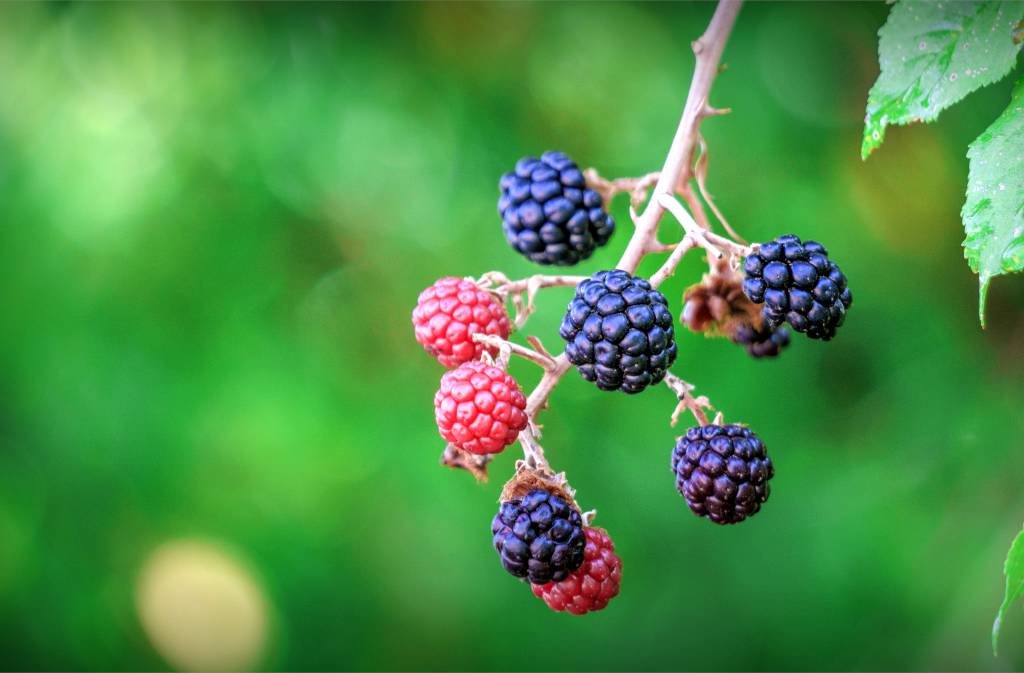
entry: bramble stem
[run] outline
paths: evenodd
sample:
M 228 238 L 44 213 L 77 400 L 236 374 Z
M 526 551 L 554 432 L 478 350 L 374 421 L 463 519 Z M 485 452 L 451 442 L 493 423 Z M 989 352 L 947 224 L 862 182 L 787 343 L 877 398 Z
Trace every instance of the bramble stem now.
M 691 44 L 696 58 L 696 65 L 682 116 L 651 199 L 637 223 L 637 228 L 616 268 L 634 274 L 656 234 L 664 209 L 658 196 L 673 194 L 677 185 L 688 182 L 692 174 L 692 159 L 699 137 L 699 125 L 703 119 L 716 113 L 708 104 L 710 89 L 718 72 L 721 55 L 742 3 L 741 0 L 720 0 L 708 28 L 702 36 Z
M 681 118 L 661 171 L 637 178 L 606 180 L 592 170 L 587 171 L 587 181 L 609 201 L 616 193 L 627 191 L 631 194 L 630 214 L 636 226 L 616 267 L 634 275 L 645 255 L 670 251 L 669 257 L 650 280 L 655 287 L 672 275 L 687 251 L 698 245 L 723 257 L 722 249 L 734 255 L 741 246 L 708 231 L 707 218 L 699 201 L 693 207 L 703 222 L 699 226 L 672 195 L 681 189 L 692 191 L 688 184 L 694 175 L 694 153 L 700 139 L 699 127 L 703 119 L 729 111 L 711 107 L 708 102 L 711 87 L 718 73 L 721 56 L 743 0 L 720 0 L 704 34 L 692 43 L 696 64 Z M 476 339 L 496 346 L 504 352 L 522 356 L 544 367 L 544 374 L 527 399 L 526 409 L 529 425 L 519 436 L 527 464 L 547 473 L 552 472 L 538 441 L 537 414 L 546 407 L 551 393 L 564 375 L 572 366 L 564 352 L 556 357 L 507 342 L 477 335 Z M 533 296 L 543 287 L 575 286 L 588 278 L 584 276 L 553 276 L 537 275 L 513 282 L 499 272 L 490 272 L 481 278 L 481 283 L 493 283 L 498 293 L 510 297 L 517 310 L 516 326 L 520 328 L 534 309 Z M 675 391 L 680 402 L 673 416 L 673 425 L 683 409 L 689 409 L 702 425 L 708 422 L 704 409 L 711 408 L 707 398 L 689 395 L 694 387 L 669 373 L 664 381 Z M 686 234 L 678 244 L 667 245 L 658 240 L 658 227 L 667 208 L 671 208 L 686 230 Z M 642 213 L 637 215 L 636 210 L 653 184 L 653 193 Z M 525 308 L 522 295 L 527 294 Z M 675 205 L 682 213 L 675 213 Z
M 726 253 L 738 256 L 746 256 L 750 254 L 751 250 L 750 246 L 740 245 L 726 238 L 707 230 L 699 225 L 690 214 L 673 195 L 663 194 L 657 197 L 663 207 L 674 215 L 689 237 L 693 237 L 695 243 L 719 259 L 726 257 Z
M 509 280 L 505 277 L 503 282 L 496 282 L 496 290 L 509 293 L 536 290 L 549 287 L 575 287 L 589 276 L 567 275 L 549 275 L 537 274 L 520 280 Z M 482 278 L 494 277 L 499 272 L 490 272 Z
M 554 359 L 554 366 L 547 370 L 535 388 L 530 394 L 527 399 L 526 414 L 530 419 L 534 419 L 539 411 L 546 404 L 551 392 L 558 383 L 561 378 L 572 366 L 564 352 Z
M 588 276 L 564 275 L 549 275 L 537 274 L 524 279 L 512 281 L 500 271 L 493 271 L 483 274 L 478 282 L 486 286 L 494 285 L 493 291 L 499 294 L 503 299 L 510 296 L 516 311 L 514 322 L 516 329 L 523 329 L 528 318 L 535 310 L 535 296 L 540 289 L 548 287 L 575 287 Z M 523 298 L 523 293 L 527 294 L 525 304 Z
M 538 441 L 539 433 L 537 428 L 531 420 L 527 428 L 522 431 L 519 436 L 519 440 L 524 452 L 524 458 L 529 466 L 545 473 L 551 473 L 552 471 L 541 446 Z
M 704 118 L 715 113 L 707 104 L 711 87 L 718 72 L 721 55 L 743 0 L 720 0 L 708 28 L 700 38 L 691 44 L 696 57 L 696 65 L 681 119 L 654 189 L 654 195 L 637 221 L 637 225 L 616 267 L 633 274 L 646 254 L 657 245 L 657 229 L 665 209 L 657 197 L 662 194 L 671 195 L 680 181 L 687 182 L 692 172 L 692 157 L 699 138 L 699 125 Z M 528 398 L 526 414 L 532 419 L 546 404 L 551 392 L 571 365 L 564 353 L 555 358 L 555 367 L 547 371 Z

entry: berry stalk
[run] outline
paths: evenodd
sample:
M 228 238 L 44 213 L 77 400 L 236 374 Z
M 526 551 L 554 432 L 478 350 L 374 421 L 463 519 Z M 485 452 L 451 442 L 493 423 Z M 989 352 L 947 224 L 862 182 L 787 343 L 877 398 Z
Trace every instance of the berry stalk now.
M 657 230 L 666 209 L 659 197 L 664 196 L 671 198 L 681 184 L 687 186 L 693 175 L 693 157 L 695 148 L 700 141 L 699 127 L 704 118 L 722 113 L 708 104 L 711 87 L 718 73 L 721 56 L 743 0 L 720 0 L 708 27 L 702 36 L 692 43 L 696 63 L 689 91 L 680 121 L 662 169 L 658 174 L 653 194 L 642 214 L 635 219 L 636 227 L 616 268 L 634 273 L 646 255 L 664 248 L 657 240 Z M 563 376 L 572 366 L 564 352 L 554 359 L 553 366 L 546 370 L 540 381 L 527 398 L 526 412 L 531 422 L 535 421 L 537 413 L 546 406 L 548 398 Z M 670 276 L 690 247 L 683 239 L 658 274 L 659 283 Z M 646 180 L 627 183 L 630 189 L 636 189 L 639 182 L 644 189 L 655 174 L 650 174 Z

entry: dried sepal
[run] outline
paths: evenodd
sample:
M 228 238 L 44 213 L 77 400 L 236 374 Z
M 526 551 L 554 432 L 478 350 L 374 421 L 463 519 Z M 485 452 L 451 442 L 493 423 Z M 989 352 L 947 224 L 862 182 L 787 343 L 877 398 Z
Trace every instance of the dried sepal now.
M 743 275 L 727 264 L 719 264 L 710 272 L 704 275 L 701 281 L 687 289 L 684 295 L 684 305 L 681 320 L 692 331 L 715 337 L 731 337 L 739 326 L 745 324 L 759 325 L 761 320 L 761 310 L 745 296 L 742 290 Z
M 447 444 L 440 459 L 440 464 L 455 469 L 462 469 L 473 475 L 478 482 L 484 483 L 488 481 L 487 465 L 493 458 L 492 454 L 479 455 L 457 448 L 451 444 Z
M 502 490 L 499 502 L 505 502 L 523 497 L 530 492 L 536 489 L 543 489 L 562 498 L 572 505 L 577 511 L 581 512 L 580 508 L 575 499 L 575 490 L 569 485 L 564 472 L 554 473 L 546 469 L 539 469 L 530 465 L 524 460 L 517 460 L 515 467 L 515 473 L 512 478 L 507 481 Z

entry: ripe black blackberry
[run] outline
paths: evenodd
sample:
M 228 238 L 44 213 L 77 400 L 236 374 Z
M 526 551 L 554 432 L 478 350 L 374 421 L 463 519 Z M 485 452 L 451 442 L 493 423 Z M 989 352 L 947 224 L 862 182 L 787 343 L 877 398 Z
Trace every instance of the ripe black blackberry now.
M 678 441 L 672 453 L 671 467 L 676 476 L 676 487 L 694 513 L 718 524 L 731 524 L 738 523 L 757 513 L 770 494 L 769 480 L 774 476 L 773 466 L 760 439 L 748 428 L 737 425 L 707 425 L 702 427 L 691 427 Z
M 504 233 L 510 245 L 533 262 L 545 265 L 570 266 L 590 257 L 596 248 L 607 243 L 614 230 L 614 219 L 604 210 L 602 197 L 595 191 L 587 188 L 584 177 L 576 164 L 563 153 L 550 151 L 538 158 L 526 157 L 518 161 L 514 171 L 503 175 L 500 181 L 501 195 L 498 202 L 498 211 L 502 218 Z
M 829 259 L 827 251 L 821 244 L 811 241 L 804 243 L 795 235 L 786 235 L 759 245 L 756 252 L 747 257 L 744 267 L 743 291 L 751 301 L 764 305 L 762 312 L 766 326 L 774 329 L 786 321 L 798 332 L 806 333 L 810 338 L 830 340 L 843 322 L 852 300 L 846 277 L 835 263 Z
M 644 279 L 634 277 L 621 269 L 597 272 L 578 286 L 560 328 L 560 334 L 567 343 L 565 353 L 584 378 L 597 384 L 601 390 L 620 390 L 629 394 L 641 392 L 649 385 L 660 383 L 677 356 L 672 317 L 665 298 Z
M 781 327 L 772 329 L 763 324 L 759 328 L 749 323 L 745 323 L 736 327 L 732 338 L 733 342 L 744 346 L 747 352 L 754 358 L 775 357 L 790 343 L 790 335 L 788 329 Z
M 523 497 L 503 502 L 492 523 L 493 543 L 501 558 L 502 565 L 512 575 L 526 579 L 533 584 L 543 584 L 562 581 L 583 564 L 586 539 L 581 514 L 563 498 L 543 489 L 533 489 Z

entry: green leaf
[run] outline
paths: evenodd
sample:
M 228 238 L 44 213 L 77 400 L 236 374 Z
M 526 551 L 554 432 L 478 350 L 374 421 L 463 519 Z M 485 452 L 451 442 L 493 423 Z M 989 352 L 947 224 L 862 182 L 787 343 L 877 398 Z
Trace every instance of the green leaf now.
M 1004 567 L 1004 572 L 1006 579 L 1005 595 L 994 622 L 992 634 L 992 640 L 993 654 L 997 656 L 997 649 L 998 639 L 1002 622 L 1008 609 L 1024 592 L 1024 529 L 1015 538 L 1007 555 Z
M 990 279 L 997 275 L 1020 271 L 1024 266 L 1024 77 L 1016 83 L 1009 107 L 968 147 L 969 173 L 966 200 L 961 213 L 966 234 L 964 253 L 972 270 L 980 276 L 979 317 L 984 327 L 984 304 Z
M 903 0 L 894 6 L 886 23 L 879 32 L 880 75 L 868 96 L 862 151 L 864 159 L 883 142 L 886 125 L 934 120 L 944 110 L 979 88 L 1002 79 L 1013 68 L 1020 45 L 1013 42 L 1014 30 L 1024 15 L 1024 3 L 1007 1 L 997 2 L 972 1 L 914 2 Z

